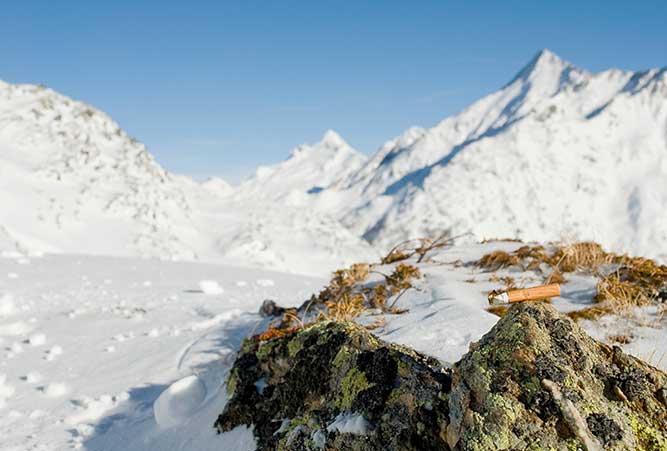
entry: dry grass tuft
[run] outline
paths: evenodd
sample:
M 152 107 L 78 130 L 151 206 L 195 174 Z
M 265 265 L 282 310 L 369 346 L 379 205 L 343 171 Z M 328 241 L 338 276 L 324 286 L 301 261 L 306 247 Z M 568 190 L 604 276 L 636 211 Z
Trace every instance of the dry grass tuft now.
M 613 335 L 607 336 L 607 340 L 612 343 L 627 344 L 631 343 L 634 337 L 626 335 L 620 334 L 618 335 Z
M 572 319 L 576 321 L 582 320 L 596 320 L 602 316 L 612 313 L 611 309 L 605 306 L 593 306 L 574 311 L 568 312 L 567 315 Z
M 614 262 L 621 265 L 617 271 L 616 271 L 620 278 L 627 281 L 644 286 L 651 291 L 652 296 L 663 299 L 663 301 L 667 301 L 667 266 L 663 265 L 659 265 L 654 261 L 649 259 L 637 257 L 633 258 L 625 256 L 616 256 Z
M 379 318 L 375 318 L 374 322 L 371 324 L 364 327 L 368 330 L 375 330 L 379 328 L 384 326 L 386 322 L 386 319 L 381 317 L 377 317 Z
M 412 256 L 408 253 L 399 249 L 392 249 L 386 256 L 381 259 L 381 264 L 389 264 L 405 260 Z
M 513 255 L 517 256 L 520 260 L 528 259 L 528 258 L 537 260 L 542 261 L 548 261 L 549 258 L 545 248 L 541 245 L 530 246 L 528 245 L 524 245 L 513 252 Z
M 567 282 L 566 278 L 563 275 L 558 269 L 555 269 L 549 276 L 546 281 L 546 284 L 550 284 L 555 283 L 562 284 Z
M 379 284 L 372 288 L 372 292 L 370 298 L 370 305 L 375 308 L 384 308 L 387 299 L 391 294 L 389 290 L 385 284 Z
M 493 274 L 489 279 L 489 281 L 496 283 L 501 283 L 504 285 L 507 290 L 513 289 L 517 287 L 516 281 L 513 277 L 509 276 L 500 276 L 497 274 Z
M 412 288 L 412 280 L 421 278 L 421 274 L 419 268 L 415 266 L 403 263 L 397 265 L 394 271 L 389 276 L 385 276 L 386 283 L 394 294 L 402 290 Z
M 480 267 L 493 271 L 512 266 L 520 265 L 521 261 L 517 256 L 504 251 L 497 250 L 483 256 L 476 264 Z
M 626 256 L 619 256 L 613 255 L 610 259 L 612 263 L 620 265 L 615 272 L 605 277 L 601 277 L 598 282 L 597 289 L 598 293 L 594 300 L 606 304 L 611 312 L 617 314 L 626 314 L 635 307 L 657 304 L 659 313 L 665 311 L 664 295 L 667 288 L 667 266 L 658 264 L 652 260 L 644 258 L 633 258 Z
M 394 308 L 395 303 L 407 290 L 414 288 L 413 280 L 421 277 L 421 273 L 416 266 L 400 262 L 389 275 L 382 274 L 383 281 L 370 286 L 364 285 L 371 272 L 381 274 L 376 271 L 372 271 L 372 266 L 367 264 L 356 264 L 347 269 L 335 271 L 330 284 L 321 291 L 318 296 L 311 299 L 310 305 L 321 306 L 317 320 L 334 320 L 349 321 L 359 316 L 366 310 L 370 308 L 380 309 L 384 313 L 398 314 L 406 312 Z M 392 304 L 388 306 L 387 301 L 393 296 L 395 296 Z
M 588 271 L 595 273 L 601 265 L 606 264 L 611 262 L 613 258 L 612 254 L 606 252 L 598 243 L 592 242 L 579 242 L 559 247 L 550 259 L 551 264 L 559 269 L 563 272 Z
M 513 266 L 518 266 L 526 270 L 540 271 L 543 264 L 560 273 L 579 271 L 589 271 L 595 273 L 601 265 L 613 262 L 613 255 L 604 251 L 599 244 L 591 242 L 579 242 L 563 246 L 558 246 L 550 254 L 543 245 L 525 245 L 510 253 L 498 250 L 483 256 L 476 264 L 481 267 L 492 271 Z
M 291 334 L 305 326 L 303 325 L 299 325 L 295 326 L 287 327 L 283 328 L 275 327 L 270 327 L 265 331 L 253 337 L 256 341 L 268 341 L 272 339 L 283 337 Z
M 513 238 L 486 238 L 481 241 L 482 245 L 483 244 L 495 242 L 522 242 L 522 240 L 521 239 Z
M 344 293 L 341 297 L 335 300 L 330 300 L 325 303 L 327 309 L 325 313 L 321 313 L 321 318 L 318 319 L 345 321 L 349 321 L 361 315 L 366 308 L 364 305 L 364 296 L 361 294 Z
M 622 280 L 617 273 L 610 276 L 602 278 L 598 281 L 597 288 L 597 294 L 593 301 L 598 302 L 607 302 L 609 306 L 614 313 L 624 313 L 634 307 L 648 305 L 652 303 L 652 299 L 643 285 L 626 280 Z
M 386 256 L 381 259 L 381 264 L 389 264 L 408 259 L 417 255 L 417 264 L 425 260 L 427 256 L 431 251 L 445 247 L 454 243 L 454 241 L 465 235 L 451 236 L 448 232 L 437 238 L 420 238 L 407 240 L 398 244 L 391 249 Z

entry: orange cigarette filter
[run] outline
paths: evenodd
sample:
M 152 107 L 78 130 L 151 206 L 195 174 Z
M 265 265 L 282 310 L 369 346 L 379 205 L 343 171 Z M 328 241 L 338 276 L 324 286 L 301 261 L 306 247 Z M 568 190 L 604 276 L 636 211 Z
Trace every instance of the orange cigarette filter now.
M 553 297 L 560 296 L 561 292 L 559 284 L 549 284 L 541 286 L 523 289 L 511 290 L 507 292 L 508 298 L 508 302 L 512 303 Z

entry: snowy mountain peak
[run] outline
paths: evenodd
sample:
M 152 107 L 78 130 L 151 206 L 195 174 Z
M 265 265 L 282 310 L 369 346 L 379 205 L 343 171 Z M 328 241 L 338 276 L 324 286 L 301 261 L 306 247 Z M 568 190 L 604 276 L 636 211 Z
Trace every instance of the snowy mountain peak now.
M 547 49 L 543 49 L 535 55 L 531 59 L 519 72 L 515 78 L 516 79 L 528 80 L 544 73 L 559 73 L 569 67 L 574 67 L 572 64 L 560 58 L 559 56 Z
M 336 132 L 332 130 L 327 130 L 323 135 L 320 141 L 314 144 L 303 144 L 294 149 L 290 154 L 290 158 L 303 158 L 307 155 L 311 156 L 315 153 L 333 157 L 337 152 L 352 153 L 358 153 Z
M 527 65 L 523 67 L 515 77 L 504 87 L 507 88 L 516 84 L 526 85 L 534 92 L 539 95 L 552 95 L 558 92 L 564 87 L 568 85 L 575 85 L 584 81 L 590 77 L 589 73 L 560 58 L 559 56 L 547 49 L 543 49 L 534 56 Z
M 347 144 L 339 134 L 332 130 L 327 130 L 321 140 L 314 144 L 303 144 L 293 150 L 287 160 L 272 166 L 259 166 L 254 176 L 244 182 L 239 188 L 239 195 L 244 196 L 261 194 L 263 198 L 274 199 L 287 199 L 290 204 L 302 204 L 309 195 L 318 193 L 336 181 L 356 171 L 363 165 L 367 158 Z
M 345 147 L 349 147 L 348 143 L 336 132 L 334 130 L 328 129 L 324 134 L 319 144 L 334 148 Z
M 370 241 L 386 246 L 410 237 L 437 235 L 449 230 L 453 235 L 469 233 L 478 238 L 502 235 L 533 239 L 560 239 L 563 235 L 599 241 L 611 249 L 662 259 L 667 258 L 667 247 L 654 245 L 667 240 L 664 224 L 667 220 L 667 155 L 664 133 L 667 126 L 667 71 L 658 69 L 636 72 L 613 69 L 598 73 L 591 73 L 578 68 L 546 49 L 536 55 L 511 82 L 429 129 L 416 133 L 411 130 L 381 148 L 363 169 L 337 186 L 357 197 L 356 206 L 345 211 L 343 220 Z

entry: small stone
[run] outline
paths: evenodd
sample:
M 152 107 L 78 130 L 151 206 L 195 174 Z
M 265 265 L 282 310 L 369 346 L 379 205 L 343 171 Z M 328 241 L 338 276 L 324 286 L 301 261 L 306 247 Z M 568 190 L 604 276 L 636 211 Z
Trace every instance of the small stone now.
M 285 311 L 285 308 L 278 306 L 276 302 L 267 298 L 263 302 L 260 308 L 260 315 L 263 317 L 274 317 L 283 315 Z

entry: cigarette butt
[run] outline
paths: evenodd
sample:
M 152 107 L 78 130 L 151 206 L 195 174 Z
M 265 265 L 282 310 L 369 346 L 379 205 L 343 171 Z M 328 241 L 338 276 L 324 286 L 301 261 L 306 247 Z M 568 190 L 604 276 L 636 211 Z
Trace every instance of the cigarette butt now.
M 558 296 L 560 295 L 560 284 L 550 284 L 546 285 L 516 290 L 511 290 L 507 292 L 508 296 L 508 302 L 512 303 L 515 302 L 527 301 Z
M 495 305 L 506 303 L 510 303 L 534 300 L 559 296 L 561 292 L 559 284 L 550 284 L 546 285 L 522 289 L 511 290 L 502 292 L 492 291 L 489 295 L 489 303 Z

